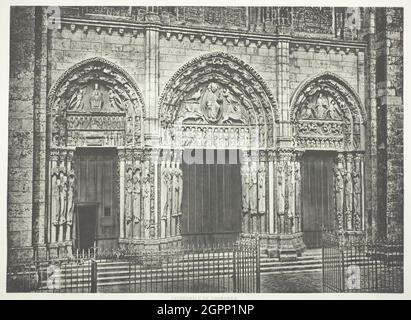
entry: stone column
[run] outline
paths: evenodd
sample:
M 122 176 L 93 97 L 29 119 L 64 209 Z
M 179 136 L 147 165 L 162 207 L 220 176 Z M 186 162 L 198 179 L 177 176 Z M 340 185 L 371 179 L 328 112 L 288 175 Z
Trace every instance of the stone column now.
M 296 152 L 294 160 L 294 173 L 295 189 L 294 187 L 295 193 L 294 195 L 295 199 L 295 209 L 294 228 L 293 232 L 296 233 L 301 232 L 301 205 L 302 201 L 301 196 L 301 160 L 302 152 Z
M 268 209 L 268 219 L 267 234 L 275 234 L 275 202 L 276 204 L 275 197 L 276 192 L 275 183 L 275 176 L 276 168 L 275 157 L 275 153 L 272 149 L 268 153 Z
M 160 235 L 161 239 L 166 237 L 167 219 L 167 212 L 168 182 L 168 173 L 165 161 L 161 161 L 160 165 L 159 165 L 160 185 L 159 183 L 160 191 L 160 206 L 159 210 L 160 222 Z
M 258 191 L 257 189 L 258 197 L 258 217 L 259 219 L 258 224 L 258 228 L 255 232 L 262 233 L 266 233 L 267 231 L 267 192 L 267 162 L 263 159 L 260 158 L 257 181 Z
M 159 96 L 159 30 L 155 25 L 151 25 L 146 28 L 145 35 L 145 99 L 146 103 L 145 136 L 146 144 L 150 146 L 156 146 L 159 142 L 159 124 L 157 106 L 157 100 Z
M 119 166 L 118 164 L 119 172 L 119 187 L 120 191 L 119 198 L 120 204 L 119 202 L 120 228 L 120 241 L 124 240 L 125 238 L 125 215 L 124 200 L 125 193 L 124 195 L 125 189 L 125 150 L 119 147 L 118 152 L 118 156 Z

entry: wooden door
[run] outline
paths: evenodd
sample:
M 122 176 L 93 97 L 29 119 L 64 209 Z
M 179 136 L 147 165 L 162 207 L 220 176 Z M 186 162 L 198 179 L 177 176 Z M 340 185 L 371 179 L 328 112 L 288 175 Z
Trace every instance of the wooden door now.
M 231 242 L 236 240 L 241 230 L 241 186 L 240 165 L 237 151 L 235 160 L 230 163 L 228 151 L 218 151 L 225 153 L 225 164 L 217 164 L 217 154 L 215 150 L 211 150 L 214 159 L 212 164 L 206 164 L 205 150 L 203 153 L 203 164 L 182 164 L 183 177 L 182 233 L 185 240 L 196 243 L 204 243 Z
M 309 248 L 317 248 L 321 247 L 321 233 L 323 227 L 329 230 L 334 229 L 335 218 L 334 207 L 333 182 L 333 160 L 335 155 L 333 153 L 319 152 L 313 152 L 311 153 L 306 153 L 303 157 L 301 165 L 302 183 L 302 227 L 304 243 Z
M 113 248 L 117 247 L 119 232 L 119 202 L 117 189 L 119 186 L 117 171 L 116 150 L 109 148 L 102 149 L 92 148 L 77 149 L 75 155 L 75 165 L 77 180 L 77 211 L 79 223 L 91 223 L 89 219 L 82 219 L 80 208 L 94 206 L 95 208 L 95 238 L 97 246 L 101 248 Z M 89 228 L 79 225 L 80 230 Z

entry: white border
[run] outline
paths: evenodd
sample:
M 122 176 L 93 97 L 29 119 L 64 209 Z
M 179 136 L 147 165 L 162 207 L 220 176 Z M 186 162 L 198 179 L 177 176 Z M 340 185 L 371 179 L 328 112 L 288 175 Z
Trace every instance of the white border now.
M 69 300 L 74 299 L 91 300 L 100 299 L 131 300 L 135 299 L 146 300 L 158 299 L 181 300 L 230 300 L 245 299 L 249 300 L 294 299 L 302 300 L 309 299 L 316 299 L 320 300 L 329 299 L 367 299 L 378 300 L 411 299 L 410 292 L 411 288 L 408 270 L 410 266 L 410 237 L 408 233 L 410 222 L 408 197 L 404 197 L 404 264 L 404 294 L 367 294 L 303 293 L 286 293 L 235 294 L 231 293 L 225 294 L 152 294 L 108 293 L 84 294 L 6 293 L 7 226 L 7 168 L 8 146 L 8 115 L 9 69 L 10 5 L 25 5 L 29 6 L 40 5 L 46 6 L 79 5 L 97 5 L 101 6 L 108 5 L 204 5 L 204 1 L 176 1 L 172 3 L 166 0 L 148 1 L 144 0 L 134 1 L 111 0 L 89 1 L 82 0 L 62 1 L 12 1 L 1 1 L 0 8 L 0 84 L 1 88 L 0 103 L 2 113 L 0 117 L 0 149 L 0 213 L 1 217 L 0 232 L 0 299 L 38 299 Z M 379 6 L 404 7 L 404 48 L 404 52 L 411 52 L 406 48 L 411 49 L 409 35 L 410 26 L 408 13 L 411 7 L 409 1 L 392 0 L 388 1 L 374 0 L 355 1 L 351 0 L 338 1 L 332 0 L 323 1 L 299 0 L 292 3 L 283 0 L 267 1 L 255 0 L 251 1 L 237 0 L 226 0 L 225 4 L 240 6 L 350 6 Z M 404 114 L 404 185 L 405 191 L 410 181 L 410 174 L 405 164 L 409 157 L 409 147 L 406 142 L 409 137 L 408 126 L 410 124 L 409 113 L 405 107 Z M 407 60 L 404 58 L 404 86 L 407 87 L 409 70 Z M 221 0 L 207 0 L 207 6 L 221 6 Z M 404 107 L 408 105 L 410 91 L 404 88 Z

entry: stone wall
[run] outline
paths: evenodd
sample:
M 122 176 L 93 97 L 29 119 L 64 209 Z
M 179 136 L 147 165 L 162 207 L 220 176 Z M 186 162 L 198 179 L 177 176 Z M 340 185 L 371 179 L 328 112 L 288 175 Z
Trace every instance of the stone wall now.
M 300 38 L 298 33 L 286 32 L 280 37 L 265 21 L 262 29 L 255 25 L 255 34 L 250 35 L 241 30 L 226 30 L 220 27 L 212 32 L 164 23 L 156 20 L 150 21 L 144 27 L 144 19 L 121 25 L 125 21 L 113 18 L 108 22 L 97 15 L 87 17 L 80 12 L 81 19 L 65 22 L 60 29 L 47 30 L 45 10 L 40 8 L 16 8 L 11 11 L 11 45 L 9 129 L 8 234 L 10 252 L 15 248 L 24 248 L 29 250 L 32 245 L 41 245 L 47 242 L 47 158 L 47 126 L 46 121 L 47 93 L 67 69 L 88 58 L 102 57 L 123 68 L 136 82 L 144 97 L 147 113 L 144 131 L 148 138 L 147 145 L 152 144 L 157 133 L 159 112 L 158 107 L 159 98 L 169 80 L 186 63 L 201 55 L 213 52 L 222 52 L 235 56 L 251 66 L 262 78 L 277 101 L 281 118 L 285 123 L 290 121 L 290 101 L 300 84 L 314 75 L 326 72 L 334 73 L 351 85 L 364 105 L 368 116 L 366 130 L 365 184 L 366 224 L 373 235 L 378 230 L 394 234 L 402 232 L 403 214 L 403 120 L 402 81 L 402 11 L 395 9 L 377 9 L 377 29 L 374 35 L 374 8 L 364 11 L 363 41 L 344 40 L 328 32 L 316 40 L 315 35 Z M 273 19 L 275 10 L 253 12 L 258 16 L 264 13 Z M 285 124 L 284 136 L 292 137 L 292 129 Z M 136 11 L 131 16 L 141 14 Z
M 7 225 L 8 233 L 9 262 L 22 257 L 30 257 L 32 252 L 31 248 L 32 242 L 33 183 L 33 114 L 35 51 L 35 7 L 13 7 L 11 11 L 10 58 L 9 121 L 8 186 L 8 221 Z M 21 250 L 12 250 L 17 248 Z
M 381 233 L 392 237 L 403 236 L 403 195 L 404 191 L 403 180 L 403 57 L 403 8 L 379 8 L 376 12 L 376 65 L 377 128 L 378 166 L 379 171 L 377 176 L 379 197 L 378 210 L 378 217 Z

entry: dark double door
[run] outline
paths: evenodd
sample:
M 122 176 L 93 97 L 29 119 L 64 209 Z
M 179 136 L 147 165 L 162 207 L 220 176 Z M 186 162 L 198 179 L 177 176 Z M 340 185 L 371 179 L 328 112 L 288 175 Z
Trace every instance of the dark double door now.
M 333 230 L 335 221 L 333 183 L 333 161 L 335 154 L 324 152 L 314 152 L 303 155 L 301 166 L 301 179 L 302 187 L 301 191 L 302 203 L 302 229 L 304 242 L 307 248 L 317 248 L 321 247 L 321 239 L 322 229 Z
M 208 155 L 213 155 L 208 158 L 210 163 L 206 163 L 206 151 L 204 150 L 202 155 L 203 157 L 203 163 L 188 164 L 182 161 L 183 179 L 182 228 L 181 232 L 184 241 L 192 243 L 206 243 L 208 244 L 226 242 L 232 242 L 237 239 L 241 230 L 241 178 L 239 156 L 238 151 L 232 151 L 231 162 L 228 150 L 220 151 L 219 159 L 224 158 L 224 163 L 217 163 L 217 151 L 210 149 Z

